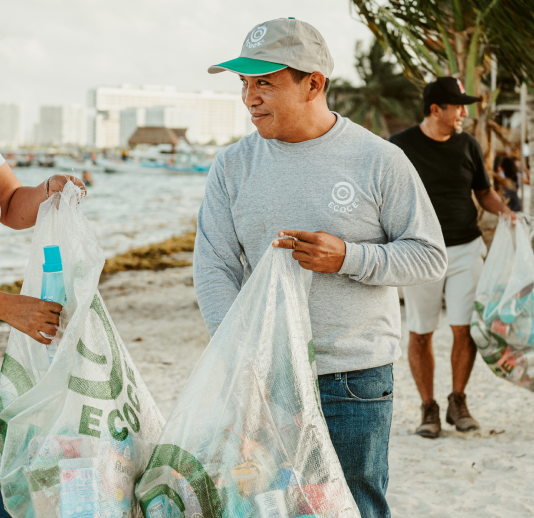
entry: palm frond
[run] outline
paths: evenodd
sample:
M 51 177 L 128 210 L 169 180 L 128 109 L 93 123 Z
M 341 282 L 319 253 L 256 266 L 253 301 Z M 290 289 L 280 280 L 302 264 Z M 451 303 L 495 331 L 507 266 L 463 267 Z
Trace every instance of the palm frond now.
M 475 80 L 477 63 L 479 39 L 481 34 L 481 27 L 480 25 L 476 27 L 471 38 L 466 65 L 465 88 L 468 95 L 476 95 L 475 86 Z M 471 117 L 475 115 L 475 105 L 468 105 L 468 111 Z
M 534 83 L 534 2 L 530 0 L 386 0 L 352 0 L 353 10 L 362 22 L 367 24 L 378 40 L 396 56 L 406 76 L 423 85 L 426 74 L 439 75 L 444 63 L 448 64 L 452 73 L 465 73 L 467 66 L 454 70 L 451 47 L 457 62 L 468 58 L 463 53 L 469 46 L 475 28 L 480 25 L 477 46 L 487 56 L 494 54 L 507 71 L 515 77 L 517 81 Z M 457 47 L 457 41 L 466 41 L 465 49 Z
M 417 86 L 396 70 L 396 64 L 384 50 L 379 41 L 375 40 L 367 52 L 363 51 L 362 44 L 358 42 L 355 49 L 355 66 L 364 84 L 357 87 L 342 79 L 337 78 L 332 81 L 329 97 L 329 104 L 330 108 L 353 121 L 382 136 L 389 135 L 389 130 L 387 118 L 394 118 L 409 124 L 415 123 L 420 115 L 421 94 Z
M 458 70 L 456 58 L 452 45 L 450 41 L 449 36 L 446 31 L 442 25 L 438 23 L 438 29 L 440 32 L 441 36 L 446 52 L 448 60 L 449 68 L 451 75 L 457 74 Z

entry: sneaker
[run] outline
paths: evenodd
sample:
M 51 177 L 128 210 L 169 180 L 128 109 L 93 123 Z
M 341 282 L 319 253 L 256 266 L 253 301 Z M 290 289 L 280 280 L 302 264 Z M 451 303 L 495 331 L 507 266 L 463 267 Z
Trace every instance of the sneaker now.
M 434 400 L 427 404 L 423 403 L 421 407 L 422 411 L 422 424 L 417 428 L 415 433 L 426 438 L 435 438 L 439 437 L 441 430 L 441 425 L 439 411 L 439 407 L 436 401 Z
M 456 430 L 463 432 L 471 431 L 479 429 L 479 424 L 471 415 L 466 404 L 466 396 L 454 391 L 448 397 L 449 404 L 446 416 L 446 420 L 448 424 L 456 426 Z

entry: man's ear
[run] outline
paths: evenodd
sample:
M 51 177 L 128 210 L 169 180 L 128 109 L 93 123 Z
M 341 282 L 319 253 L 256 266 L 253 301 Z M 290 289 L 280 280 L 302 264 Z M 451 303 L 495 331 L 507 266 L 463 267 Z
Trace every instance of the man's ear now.
M 323 95 L 323 91 L 325 86 L 325 77 L 322 73 L 318 72 L 314 72 L 308 77 L 309 91 L 309 101 L 314 101 L 319 95 Z
M 440 116 L 442 111 L 444 111 L 436 104 L 432 104 L 430 108 L 431 112 L 431 114 L 439 117 Z

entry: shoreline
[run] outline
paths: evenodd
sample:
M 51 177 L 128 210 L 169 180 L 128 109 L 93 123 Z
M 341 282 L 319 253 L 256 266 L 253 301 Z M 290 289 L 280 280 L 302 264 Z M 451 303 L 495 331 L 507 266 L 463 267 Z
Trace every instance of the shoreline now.
M 121 271 L 142 270 L 161 270 L 169 268 L 183 267 L 192 265 L 192 256 L 188 252 L 193 252 L 196 232 L 187 232 L 178 236 L 174 236 L 161 242 L 149 244 L 142 247 L 132 249 L 124 253 L 115 256 L 106 260 L 101 274 L 100 283 L 111 275 Z M 4 292 L 10 294 L 20 294 L 23 282 L 23 280 L 19 280 L 12 283 L 0 285 L 0 292 Z

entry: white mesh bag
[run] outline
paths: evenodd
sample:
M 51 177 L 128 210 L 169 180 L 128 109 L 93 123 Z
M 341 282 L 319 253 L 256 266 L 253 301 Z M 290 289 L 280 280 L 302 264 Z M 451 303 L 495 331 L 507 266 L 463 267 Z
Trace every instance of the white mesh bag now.
M 31 255 L 21 294 L 40 297 L 44 245 L 60 245 L 67 301 L 61 316 L 58 348 L 51 364 L 45 346 L 16 330 L 12 329 L 0 376 L 0 420 L 3 450 L 0 468 L 0 480 L 5 507 L 16 518 L 88 517 L 111 518 L 140 516 L 139 506 L 135 498 L 134 485 L 144 471 L 164 424 L 162 417 L 114 326 L 97 289 L 104 257 L 89 223 L 83 214 L 80 189 L 69 182 L 61 194 L 56 194 L 41 205 L 34 233 Z
M 309 515 L 325 518 L 360 516 L 345 479 L 321 412 L 307 299 L 312 273 L 303 269 L 292 259 L 291 251 L 270 247 L 241 291 L 207 348 L 180 396 L 136 491 L 145 516 L 152 518 L 290 518 Z
M 520 218 L 513 227 L 510 220 L 501 216 L 477 289 L 471 325 L 471 334 L 483 359 L 497 376 L 534 391 L 534 254 L 530 242 L 528 225 Z

